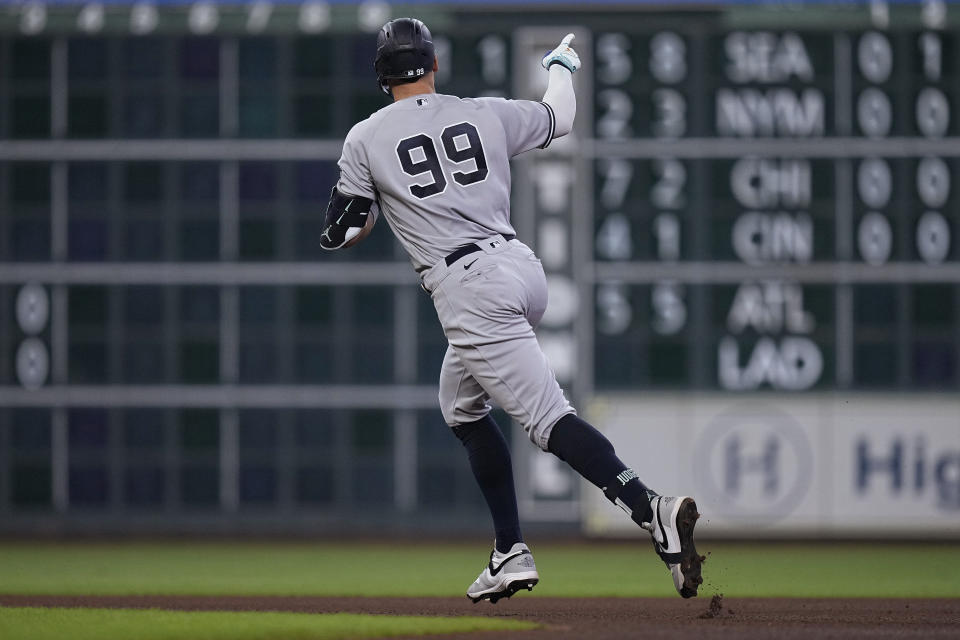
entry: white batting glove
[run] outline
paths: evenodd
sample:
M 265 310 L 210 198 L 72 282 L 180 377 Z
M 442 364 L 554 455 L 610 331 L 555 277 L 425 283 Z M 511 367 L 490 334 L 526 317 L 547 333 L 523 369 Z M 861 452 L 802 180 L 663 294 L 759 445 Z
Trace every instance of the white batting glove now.
M 553 64 L 560 64 L 572 72 L 580 68 L 581 64 L 579 55 L 569 46 L 575 36 L 571 33 L 565 36 L 557 47 L 542 59 L 542 66 L 547 69 Z

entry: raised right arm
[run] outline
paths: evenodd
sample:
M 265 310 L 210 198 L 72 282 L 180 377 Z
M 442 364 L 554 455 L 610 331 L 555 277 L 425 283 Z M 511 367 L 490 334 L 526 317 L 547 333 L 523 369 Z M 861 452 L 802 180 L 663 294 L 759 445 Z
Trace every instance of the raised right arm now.
M 542 101 L 550 107 L 555 121 L 554 138 L 567 135 L 572 129 L 576 111 L 576 98 L 573 87 L 572 74 L 582 66 L 578 55 L 569 45 L 574 38 L 574 34 L 570 33 L 562 40 L 559 46 L 544 57 L 541 63 L 549 72 L 548 86 Z

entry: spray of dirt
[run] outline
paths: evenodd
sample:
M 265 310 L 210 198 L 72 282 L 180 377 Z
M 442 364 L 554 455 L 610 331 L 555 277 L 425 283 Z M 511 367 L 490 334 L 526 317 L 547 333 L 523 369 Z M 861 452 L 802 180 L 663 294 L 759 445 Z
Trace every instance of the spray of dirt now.
M 723 594 L 715 594 L 711 599 L 709 606 L 707 611 L 698 617 L 702 619 L 712 619 L 726 617 L 734 616 L 734 611 L 728 607 L 725 610 L 723 600 Z
M 699 616 L 701 619 L 710 619 L 718 617 L 722 611 L 722 594 L 717 594 L 712 597 L 707 611 Z
M 699 618 L 704 619 L 712 619 L 730 617 L 735 615 L 734 610 L 724 604 L 723 595 L 718 585 L 709 580 L 704 583 L 710 589 L 716 592 L 711 598 L 707 611 L 700 615 Z M 709 550 L 706 554 L 708 558 L 712 554 Z M 701 561 L 705 563 L 707 558 L 705 557 Z

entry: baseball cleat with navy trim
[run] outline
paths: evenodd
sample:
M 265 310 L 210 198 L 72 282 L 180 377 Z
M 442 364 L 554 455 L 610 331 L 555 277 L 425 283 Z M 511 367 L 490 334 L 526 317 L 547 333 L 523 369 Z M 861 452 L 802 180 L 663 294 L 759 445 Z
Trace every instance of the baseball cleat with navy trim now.
M 651 533 L 656 551 L 671 572 L 675 587 L 680 595 L 685 598 L 695 597 L 699 586 L 702 582 L 701 566 L 706 557 L 698 555 L 693 538 L 695 524 L 700 516 L 695 501 L 689 497 L 668 497 L 656 495 L 650 500 L 653 512 L 652 521 L 641 525 Z
M 521 589 L 531 590 L 540 581 L 530 549 L 523 543 L 515 543 L 506 554 L 493 549 L 487 566 L 467 591 L 467 597 L 475 603 L 488 598 L 492 604 L 503 598 L 508 598 Z

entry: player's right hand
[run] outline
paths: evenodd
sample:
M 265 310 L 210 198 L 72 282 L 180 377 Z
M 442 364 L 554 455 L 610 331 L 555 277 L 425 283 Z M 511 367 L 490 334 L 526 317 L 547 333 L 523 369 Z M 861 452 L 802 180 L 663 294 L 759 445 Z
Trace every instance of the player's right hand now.
M 571 33 L 565 36 L 559 45 L 542 59 L 542 66 L 547 69 L 553 64 L 560 64 L 572 72 L 580 68 L 581 62 L 578 54 L 569 46 L 575 36 Z

